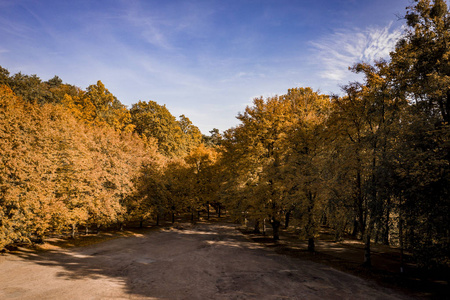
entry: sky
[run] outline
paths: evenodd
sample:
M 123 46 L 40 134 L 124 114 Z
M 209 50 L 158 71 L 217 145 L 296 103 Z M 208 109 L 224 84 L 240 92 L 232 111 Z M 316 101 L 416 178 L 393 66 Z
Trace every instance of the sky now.
M 405 8 L 411 4 L 409 0 L 206 0 L 191 1 L 171 0 L 78 0 L 68 1 L 54 0 L 0 0 L 0 65 L 11 73 L 35 74 L 45 81 L 57 75 L 66 83 L 75 85 L 83 89 L 101 80 L 109 91 L 128 107 L 139 101 L 153 101 L 166 106 L 174 116 L 185 115 L 206 135 L 214 128 L 223 131 L 239 124 L 236 116 L 257 97 L 269 97 L 286 93 L 289 88 L 308 87 L 325 94 L 340 94 L 341 86 L 360 78 L 347 69 L 356 62 L 372 62 L 376 59 L 387 58 L 403 31 Z

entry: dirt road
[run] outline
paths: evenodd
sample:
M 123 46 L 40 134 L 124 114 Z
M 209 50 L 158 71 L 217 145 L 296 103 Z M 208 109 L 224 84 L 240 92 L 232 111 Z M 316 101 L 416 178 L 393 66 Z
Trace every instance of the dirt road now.
M 165 229 L 140 236 L 116 239 L 92 246 L 37 254 L 32 252 L 0 256 L 0 299 L 407 299 L 406 297 L 353 276 L 338 271 L 326 266 L 277 254 L 248 240 L 230 224 L 202 224 L 192 227 L 188 226 L 180 229 Z

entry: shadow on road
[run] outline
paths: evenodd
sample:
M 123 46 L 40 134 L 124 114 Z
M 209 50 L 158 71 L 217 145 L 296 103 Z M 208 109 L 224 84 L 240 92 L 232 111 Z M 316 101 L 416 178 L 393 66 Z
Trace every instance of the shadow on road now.
M 129 298 L 160 298 L 193 299 L 222 298 L 294 299 L 296 298 L 309 299 L 332 298 L 403 299 L 407 297 L 381 288 L 356 277 L 337 271 L 326 266 L 281 255 L 245 237 L 231 224 L 200 224 L 193 226 L 187 224 L 174 228 L 168 228 L 135 237 L 119 238 L 95 245 L 67 250 L 43 253 L 23 252 L 18 255 L 23 261 L 17 261 L 17 267 L 21 269 L 21 264 L 31 272 L 46 274 L 44 278 L 34 278 L 28 283 L 34 286 L 43 285 L 40 289 L 52 298 L 60 294 L 73 295 L 83 295 L 84 288 L 86 298 L 124 297 Z M 9 287 L 21 287 L 21 278 L 10 278 Z M 31 291 L 24 289 L 20 295 L 30 299 L 34 297 Z

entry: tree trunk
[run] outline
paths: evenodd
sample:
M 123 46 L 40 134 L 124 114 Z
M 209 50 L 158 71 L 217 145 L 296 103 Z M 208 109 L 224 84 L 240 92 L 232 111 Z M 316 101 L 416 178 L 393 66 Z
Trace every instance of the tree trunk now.
M 284 228 L 287 229 L 289 225 L 290 217 L 291 213 L 291 209 L 290 211 L 289 209 L 285 216 L 285 224 Z
M 328 222 L 327 217 L 327 216 L 325 211 L 324 210 L 322 216 L 321 220 L 321 224 L 324 226 L 327 226 L 327 220 Z
M 363 239 L 364 237 L 366 225 L 366 211 L 368 211 L 363 208 L 364 202 L 364 198 L 362 192 L 362 186 L 361 169 L 360 171 L 361 164 L 361 160 L 358 154 L 357 159 L 358 165 L 357 169 L 356 184 L 357 194 L 355 200 L 355 206 L 357 210 L 357 216 L 356 218 L 358 222 L 358 226 L 356 227 L 358 230 L 356 233 L 357 234 L 359 230 L 360 238 Z
M 175 222 L 175 214 L 173 211 L 171 215 L 172 219 L 172 224 L 176 223 Z
M 210 216 L 210 209 L 209 200 L 206 204 L 207 212 L 207 220 L 209 220 Z
M 315 250 L 315 242 L 313 237 L 310 237 L 308 240 L 308 246 L 307 250 L 310 252 L 314 252 Z
M 264 217 L 263 222 L 263 234 L 265 237 L 266 233 L 266 220 Z
M 247 214 L 247 212 L 245 212 L 244 217 L 244 225 L 247 230 L 248 225 Z
M 315 198 L 310 190 L 308 191 L 309 205 L 307 210 L 308 212 L 308 223 L 306 226 L 306 234 L 308 237 L 308 251 L 313 252 L 315 251 L 314 234 L 316 230 L 315 227 L 315 221 L 313 216 L 314 204 L 314 200 Z
M 371 267 L 372 266 L 371 259 L 371 238 L 370 229 L 367 231 L 364 250 L 364 261 L 363 266 L 367 267 Z
M 140 220 L 140 228 L 143 228 L 143 220 Z
M 353 230 L 351 235 L 353 238 L 357 238 L 358 234 L 359 226 L 358 228 L 359 224 L 359 223 L 356 216 L 355 217 L 353 223 Z
M 72 224 L 72 228 L 71 237 L 73 240 L 75 237 L 77 227 L 76 224 Z
M 257 233 L 259 234 L 260 232 L 260 222 L 258 218 L 255 222 L 254 231 L 252 232 Z
M 87 224 L 85 227 L 85 234 L 88 235 L 89 233 L 89 228 Z
M 389 231 L 390 209 L 391 203 L 389 196 L 388 198 L 386 208 L 385 222 L 384 226 L 383 231 L 382 241 L 384 245 L 389 245 Z
M 271 223 L 273 230 L 273 239 L 274 241 L 278 241 L 279 239 L 279 233 L 280 221 L 273 219 L 272 219 Z
M 338 224 L 339 228 L 337 228 L 335 229 L 335 233 L 334 238 L 335 236 L 335 242 L 337 242 L 342 241 L 342 237 L 343 231 L 340 227 Z
M 404 271 L 404 242 L 403 235 L 403 219 L 400 215 L 399 226 L 399 234 L 400 252 L 400 273 L 403 273 Z M 401 212 L 400 213 L 401 215 Z
M 156 226 L 159 226 L 160 224 L 160 219 L 159 214 L 157 214 L 156 219 Z
M 37 233 L 35 233 L 36 239 L 35 238 L 35 243 L 39 244 L 43 244 L 44 242 L 44 235 Z
M 380 232 L 381 229 L 380 226 L 377 226 L 376 232 L 375 234 L 375 238 L 374 240 L 375 244 L 378 244 L 379 240 Z
M 221 206 L 219 202 L 218 207 L 218 218 L 222 217 L 221 216 Z

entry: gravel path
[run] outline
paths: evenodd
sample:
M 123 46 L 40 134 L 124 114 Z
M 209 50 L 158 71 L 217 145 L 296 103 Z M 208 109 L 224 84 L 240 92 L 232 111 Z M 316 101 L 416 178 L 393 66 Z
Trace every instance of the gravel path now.
M 192 227 L 187 225 L 183 228 L 175 229 L 165 229 L 140 236 L 115 239 L 92 246 L 37 254 L 32 252 L 27 252 L 0 256 L 0 299 L 258 299 L 408 299 L 405 296 L 326 266 L 281 255 L 248 240 L 230 224 L 202 224 Z

